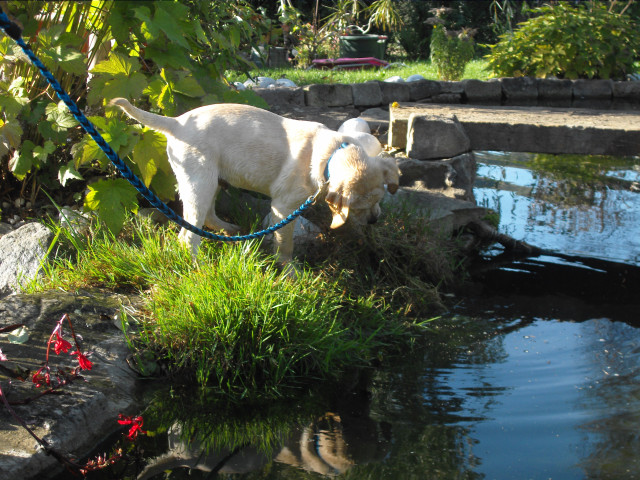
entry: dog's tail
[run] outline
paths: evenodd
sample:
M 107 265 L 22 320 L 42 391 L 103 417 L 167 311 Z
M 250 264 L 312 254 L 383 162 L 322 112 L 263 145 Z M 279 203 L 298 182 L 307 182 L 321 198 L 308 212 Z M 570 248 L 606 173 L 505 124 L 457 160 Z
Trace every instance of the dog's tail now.
M 177 120 L 172 117 L 168 117 L 151 113 L 140 109 L 134 106 L 125 98 L 115 98 L 110 101 L 109 105 L 120 107 L 128 116 L 148 127 L 166 134 L 170 134 L 174 131 Z

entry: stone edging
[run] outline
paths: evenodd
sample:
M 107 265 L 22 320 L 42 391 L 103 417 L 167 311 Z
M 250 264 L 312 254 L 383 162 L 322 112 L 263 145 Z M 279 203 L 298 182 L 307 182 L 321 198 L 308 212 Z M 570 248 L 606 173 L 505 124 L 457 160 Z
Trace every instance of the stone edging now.
M 455 82 L 424 80 L 397 83 L 378 81 L 350 84 L 317 84 L 299 87 L 259 88 L 253 90 L 271 106 L 346 107 L 354 107 L 362 110 L 375 107 L 386 107 L 393 102 L 413 102 L 459 104 L 504 105 L 523 105 L 559 107 L 618 108 L 629 105 L 640 106 L 640 82 L 630 81 L 597 80 L 537 79 L 528 77 L 494 79 L 485 81 L 471 79 Z

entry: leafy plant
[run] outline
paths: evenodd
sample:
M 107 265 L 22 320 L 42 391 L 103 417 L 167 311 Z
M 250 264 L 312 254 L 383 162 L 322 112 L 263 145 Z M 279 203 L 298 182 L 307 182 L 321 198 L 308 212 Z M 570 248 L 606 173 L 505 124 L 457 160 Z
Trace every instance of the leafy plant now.
M 634 70 L 634 62 L 640 54 L 640 29 L 630 16 L 616 12 L 597 2 L 590 2 L 586 5 L 571 6 L 563 1 L 553 5 L 544 6 L 533 10 L 534 16 L 528 20 L 519 24 L 519 28 L 512 33 L 501 35 L 500 43 L 490 46 L 492 52 L 486 57 L 494 76 L 531 76 L 544 78 L 552 76 L 571 79 L 582 78 L 623 78 Z
M 148 129 L 130 125 L 123 117 L 107 111 L 107 118 L 102 116 L 104 105 L 115 96 L 128 97 L 161 114 L 177 115 L 196 106 L 229 101 L 267 106 L 260 98 L 251 92 L 237 92 L 227 86 L 222 73 L 229 68 L 246 70 L 251 66 L 240 54 L 240 49 L 251 44 L 263 18 L 245 2 L 150 1 L 144 2 L 121 2 L 93 0 L 57 2 L 7 2 L 8 10 L 24 25 L 23 36 L 29 39 L 33 49 L 80 107 L 92 113 L 91 120 L 114 149 L 161 199 L 169 200 L 175 197 L 175 179 L 166 157 L 164 137 Z M 17 182 L 22 195 L 29 195 L 33 204 L 44 186 L 49 193 L 62 195 L 61 188 L 82 190 L 84 178 L 98 178 L 90 187 L 84 205 L 87 210 L 95 210 L 114 232 L 121 230 L 125 210 L 136 211 L 138 203 L 135 189 L 117 178 L 117 173 L 91 139 L 83 135 L 75 120 L 10 38 L 3 36 L 0 41 L 0 176 L 7 191 Z
M 436 66 L 440 79 L 450 81 L 456 81 L 461 79 L 464 73 L 465 67 L 473 58 L 474 54 L 473 30 L 465 29 L 458 31 L 450 31 L 444 26 L 445 20 L 443 19 L 451 9 L 445 8 L 438 8 L 430 10 L 436 15 L 433 21 L 434 27 L 431 37 L 430 50 L 431 48 L 431 61 Z

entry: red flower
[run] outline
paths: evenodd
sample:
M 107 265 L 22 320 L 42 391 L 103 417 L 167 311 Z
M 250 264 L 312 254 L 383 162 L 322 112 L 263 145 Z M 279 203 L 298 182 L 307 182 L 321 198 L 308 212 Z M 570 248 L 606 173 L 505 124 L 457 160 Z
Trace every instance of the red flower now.
M 49 371 L 47 367 L 41 367 L 32 377 L 32 381 L 35 385 L 36 388 L 38 388 L 45 384 L 50 386 L 50 375 Z
M 118 423 L 122 425 L 131 425 L 128 433 L 127 438 L 132 441 L 136 439 L 139 433 L 146 434 L 146 430 L 142 430 L 143 422 L 143 417 L 141 416 L 133 417 L 129 416 L 125 416 L 122 414 L 118 414 Z
M 76 355 L 78 360 L 80 369 L 91 370 L 92 366 L 92 362 L 88 360 L 88 358 L 83 354 L 79 351 L 75 351 L 70 353 L 70 355 Z
M 56 332 L 56 339 L 54 345 L 54 350 L 56 354 L 60 354 L 60 352 L 66 353 L 72 346 L 69 342 L 62 338 L 58 332 Z

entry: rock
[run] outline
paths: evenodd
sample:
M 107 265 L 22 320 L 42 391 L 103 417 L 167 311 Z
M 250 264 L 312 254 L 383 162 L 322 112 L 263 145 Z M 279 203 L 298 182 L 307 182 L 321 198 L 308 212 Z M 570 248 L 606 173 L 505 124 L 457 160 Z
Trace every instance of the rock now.
M 297 87 L 297 84 L 291 80 L 286 78 L 280 78 L 276 80 L 276 86 L 281 87 Z
M 573 88 L 571 79 L 565 79 L 547 78 L 549 79 L 537 79 L 538 97 L 538 101 L 540 105 L 555 107 L 571 107 L 572 90 Z
M 291 105 L 304 106 L 305 104 L 304 90 L 300 87 L 291 88 L 285 87 L 280 88 L 255 88 L 253 91 L 266 101 L 270 107 Z
M 379 106 L 383 101 L 382 92 L 377 82 L 367 82 L 363 83 L 352 84 L 353 102 L 355 106 L 362 107 Z
M 425 80 L 425 79 L 422 75 L 418 74 L 414 74 L 407 77 L 406 82 L 416 82 L 421 80 Z
M 243 83 L 239 82 L 233 82 L 234 87 L 238 90 L 246 90 L 247 88 Z
M 398 167 L 401 172 L 400 187 L 408 187 L 418 191 L 431 191 L 452 198 L 456 198 L 468 201 L 474 201 L 473 188 L 476 175 L 476 163 L 475 156 L 470 152 L 448 159 L 425 161 L 417 160 L 406 157 L 396 157 Z
M 612 98 L 613 84 L 612 80 L 605 80 L 599 79 L 593 80 L 579 79 L 573 81 L 573 98 L 582 100 L 587 99 L 608 99 Z
M 89 215 L 78 212 L 68 207 L 62 207 L 58 217 L 61 227 L 70 229 L 75 232 L 82 233 L 86 232 L 90 225 L 90 220 Z
M 439 94 L 441 91 L 441 87 L 440 82 L 436 81 L 428 80 L 420 80 L 408 82 L 410 93 L 410 101 L 419 101 L 425 99 L 427 99 Z
M 429 219 L 429 223 L 435 230 L 444 235 L 452 235 L 471 223 L 482 223 L 483 218 L 491 211 L 471 202 L 449 198 L 435 193 L 419 191 L 402 186 L 395 195 L 386 195 L 384 201 L 386 207 L 391 209 L 402 208 L 407 204 L 411 209 L 426 215 Z
M 468 136 L 456 116 L 411 114 L 408 121 L 406 147 L 407 156 L 420 160 L 448 158 L 468 152 L 471 144 Z
M 464 97 L 468 103 L 491 103 L 500 104 L 502 97 L 502 87 L 499 82 L 485 82 L 473 79 L 463 80 L 464 90 Z
M 522 105 L 531 104 L 535 104 L 538 98 L 538 92 L 536 79 L 529 77 L 516 77 L 514 78 L 501 78 L 500 81 L 504 95 L 506 104 L 517 104 Z
M 640 81 L 617 81 L 613 83 L 613 91 L 614 97 L 627 100 L 635 100 L 636 102 L 640 102 Z
M 465 90 L 465 83 L 462 81 L 439 81 L 441 93 L 446 94 L 455 94 L 462 95 Z
M 403 83 L 405 82 L 403 78 L 400 76 L 393 76 L 384 80 L 384 82 L 393 83 Z
M 256 79 L 256 85 L 260 88 L 266 88 L 270 86 L 275 84 L 276 81 L 272 78 L 270 77 L 258 76 Z
M 40 269 L 41 263 L 46 256 L 53 234 L 48 228 L 36 221 L 25 225 L 5 235 L 0 238 L 0 298 L 14 292 L 19 291 L 22 285 L 34 278 Z
M 371 108 L 373 109 L 368 109 L 362 112 L 359 117 L 367 122 L 371 129 L 372 133 L 379 135 L 383 134 L 387 132 L 389 128 L 389 113 L 387 110 L 380 108 Z
M 538 95 L 540 99 L 570 99 L 572 92 L 572 81 L 568 79 L 546 78 L 548 79 L 538 79 L 537 82 Z
M 0 327 L 16 323 L 26 324 L 30 338 L 23 344 L 2 344 L 3 352 L 9 359 L 2 365 L 11 369 L 28 370 L 27 379 L 42 366 L 47 340 L 57 321 L 66 313 L 70 315 L 76 334 L 82 335 L 81 351 L 92 352 L 88 359 L 94 364 L 91 370 L 81 372 L 86 381 L 78 380 L 62 388 L 63 395 L 46 395 L 26 405 L 17 405 L 13 407 L 18 415 L 27 422 L 39 437 L 44 439 L 55 449 L 80 458 L 88 454 L 100 442 L 120 428 L 116 420 L 119 413 L 130 415 L 139 411 L 135 374 L 128 368 L 125 360 L 129 352 L 124 336 L 114 325 L 114 317 L 120 309 L 123 301 L 130 304 L 127 298 L 94 292 L 74 294 L 57 291 L 38 295 L 14 295 L 0 301 Z M 48 478 L 64 468 L 52 456 L 48 455 L 24 429 L 0 406 L 3 427 L 0 431 L 0 478 Z M 9 400 L 13 401 L 32 397 L 38 392 L 30 381 L 22 382 L 13 379 L 9 388 L 9 380 L 5 372 L 0 372 L 0 381 Z M 78 365 L 68 354 L 50 357 L 50 367 Z M 71 341 L 68 324 L 63 325 L 64 338 Z
M 313 107 L 339 107 L 353 105 L 353 95 L 351 85 L 343 84 L 315 84 L 304 87 L 306 105 Z
M 405 102 L 410 100 L 411 94 L 410 86 L 404 82 L 400 83 L 378 82 L 382 93 L 382 105 L 387 105 L 394 102 Z
M 13 229 L 11 225 L 7 223 L 1 222 L 0 223 L 0 237 L 1 237 L 13 231 Z
M 313 121 L 321 123 L 333 130 L 337 130 L 341 124 L 350 118 L 358 117 L 360 112 L 352 106 L 346 107 L 335 107 L 331 108 L 319 107 L 306 107 L 294 105 L 277 105 L 271 108 L 273 112 L 288 118 L 292 118 L 302 120 Z

